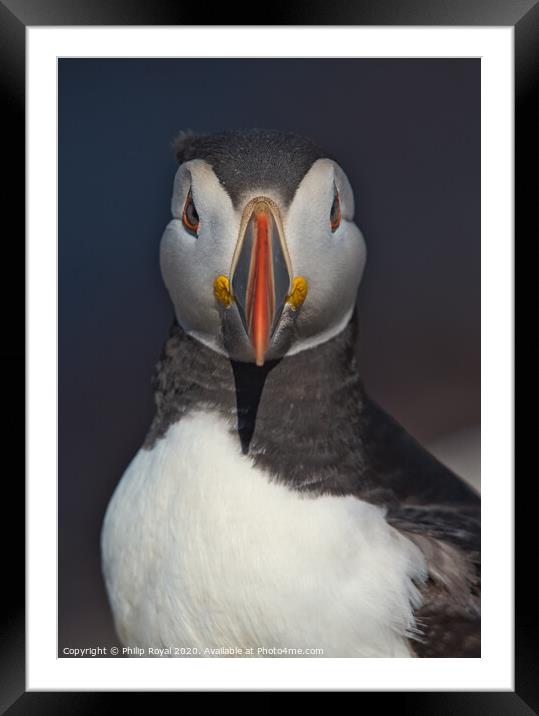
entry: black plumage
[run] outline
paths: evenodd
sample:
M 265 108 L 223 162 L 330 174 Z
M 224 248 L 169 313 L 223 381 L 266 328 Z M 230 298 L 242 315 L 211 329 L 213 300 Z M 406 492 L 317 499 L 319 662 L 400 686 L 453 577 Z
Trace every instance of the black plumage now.
M 240 448 L 264 469 L 269 479 L 286 484 L 290 489 L 313 494 L 351 495 L 386 508 L 388 522 L 416 543 L 426 557 L 430 577 L 424 591 L 424 604 L 417 616 L 423 635 L 411 645 L 419 656 L 480 656 L 480 500 L 475 491 L 433 457 L 367 396 L 360 380 L 356 356 L 357 322 L 355 316 L 343 332 L 324 344 L 258 367 L 253 364 L 234 362 L 195 341 L 174 324 L 157 368 L 154 382 L 157 412 L 144 446 L 149 450 L 165 433 L 169 425 L 200 406 L 213 408 L 235 418 L 234 432 Z
M 281 132 L 277 130 L 254 130 L 234 130 L 209 135 L 184 133 L 176 140 L 175 146 L 176 158 L 180 164 L 193 159 L 202 159 L 209 164 L 231 198 L 236 207 L 240 205 L 242 196 L 256 188 L 272 189 L 278 192 L 284 207 L 290 204 L 301 181 L 314 162 L 329 155 L 309 139 L 296 134 Z

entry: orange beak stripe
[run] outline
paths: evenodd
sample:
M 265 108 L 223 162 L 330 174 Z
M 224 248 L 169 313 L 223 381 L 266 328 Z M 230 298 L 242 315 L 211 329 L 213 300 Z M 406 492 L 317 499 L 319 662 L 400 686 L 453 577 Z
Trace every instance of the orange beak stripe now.
M 255 360 L 258 367 L 263 365 L 268 346 L 275 310 L 275 300 L 271 240 L 269 228 L 268 216 L 265 211 L 256 212 L 256 237 L 251 260 L 250 275 L 247 290 L 247 318 L 249 335 L 255 352 Z

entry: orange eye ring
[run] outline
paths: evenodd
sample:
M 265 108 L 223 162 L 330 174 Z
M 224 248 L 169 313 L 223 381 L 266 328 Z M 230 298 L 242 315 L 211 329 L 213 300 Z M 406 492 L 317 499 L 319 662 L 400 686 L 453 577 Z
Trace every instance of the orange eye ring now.
M 182 222 L 187 231 L 196 237 L 198 236 L 199 224 L 200 224 L 199 217 L 194 204 L 191 190 L 189 190 L 182 214 Z
M 330 213 L 330 223 L 332 232 L 335 232 L 339 227 L 341 223 L 341 212 L 340 199 L 337 190 L 335 190 L 334 198 L 332 206 Z

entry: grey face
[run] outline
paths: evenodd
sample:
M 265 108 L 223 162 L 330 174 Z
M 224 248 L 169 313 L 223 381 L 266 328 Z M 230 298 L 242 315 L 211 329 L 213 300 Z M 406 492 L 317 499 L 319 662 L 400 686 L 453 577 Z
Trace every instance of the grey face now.
M 353 222 L 354 200 L 349 182 L 340 167 L 330 159 L 319 157 L 306 140 L 294 138 L 291 147 L 304 146 L 298 158 L 283 151 L 287 135 L 282 135 L 274 152 L 266 140 L 269 133 L 262 133 L 262 141 L 254 141 L 258 135 L 241 133 L 239 141 L 230 140 L 226 146 L 211 138 L 205 138 L 214 155 L 200 149 L 205 158 L 190 158 L 197 146 L 186 145 L 180 158 L 188 158 L 180 165 L 175 179 L 172 203 L 173 219 L 166 228 L 161 245 L 161 263 L 164 280 L 173 300 L 178 321 L 186 331 L 202 342 L 236 360 L 257 363 L 295 353 L 329 339 L 343 329 L 351 315 L 365 260 L 365 247 L 360 231 Z M 291 191 L 291 179 L 297 184 Z

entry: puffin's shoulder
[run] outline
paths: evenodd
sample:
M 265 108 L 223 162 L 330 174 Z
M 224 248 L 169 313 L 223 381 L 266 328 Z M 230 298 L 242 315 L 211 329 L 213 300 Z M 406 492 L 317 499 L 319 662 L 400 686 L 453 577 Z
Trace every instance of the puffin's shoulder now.
M 403 427 L 372 400 L 365 397 L 362 414 L 362 430 L 367 472 L 370 478 L 369 483 L 375 484 L 388 511 L 388 520 L 403 531 L 426 535 L 437 540 L 442 540 L 468 553 L 480 553 L 480 498 L 476 491 L 462 479 L 440 462 L 414 439 Z
M 392 491 L 397 499 L 404 504 L 426 506 L 438 505 L 447 507 L 457 505 L 473 512 L 479 509 L 480 503 L 479 495 L 463 480 L 439 461 L 416 441 L 404 428 L 369 397 L 364 395 L 361 417 L 361 429 L 368 470 L 375 474 L 380 486 Z
M 379 486 L 381 500 L 387 508 L 387 521 L 418 546 L 426 560 L 428 571 L 428 582 L 422 591 L 423 603 L 416 616 L 423 636 L 412 645 L 416 654 L 422 657 L 480 657 L 480 599 L 481 587 L 480 564 L 480 497 L 471 487 L 428 452 L 398 423 L 369 398 L 365 398 L 362 416 L 362 429 L 367 468 Z

